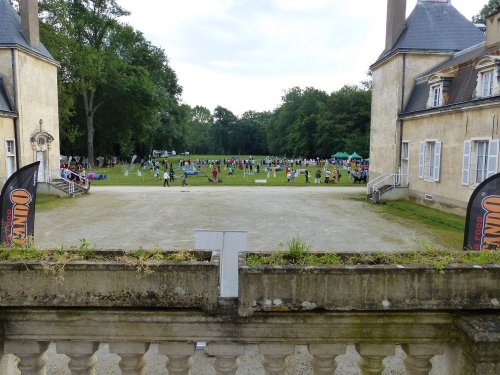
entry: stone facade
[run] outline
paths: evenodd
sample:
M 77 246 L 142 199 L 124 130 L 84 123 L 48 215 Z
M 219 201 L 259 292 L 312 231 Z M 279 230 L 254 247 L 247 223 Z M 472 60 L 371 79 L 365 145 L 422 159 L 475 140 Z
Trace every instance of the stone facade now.
M 483 33 L 456 10 L 449 1 L 432 1 L 420 0 L 405 24 L 404 29 L 392 47 L 388 46 L 373 67 L 373 90 L 370 161 L 370 179 L 374 181 L 381 176 L 397 175 L 396 184 L 406 189 L 407 194 L 420 202 L 430 203 L 463 215 L 470 196 L 474 189 L 484 177 L 498 172 L 498 156 L 491 158 L 495 149 L 483 152 L 482 148 L 495 147 L 498 129 L 496 125 L 500 107 L 500 89 L 494 77 L 486 76 L 486 83 L 493 81 L 492 89 L 487 98 L 484 97 L 483 71 L 489 71 L 490 67 L 498 63 L 494 57 L 500 53 L 497 37 L 498 30 L 493 30 L 496 22 L 489 22 L 488 42 Z M 476 171 L 480 162 L 489 158 L 491 162 L 482 166 L 485 171 Z M 387 34 L 393 33 L 393 29 L 388 27 Z M 486 56 L 490 56 L 485 62 L 480 60 Z
M 371 114 L 370 151 L 370 178 L 375 178 L 384 173 L 397 170 L 400 162 L 399 156 L 400 152 L 401 128 L 399 121 L 399 116 L 412 91 L 415 79 L 420 73 L 445 60 L 449 56 L 441 54 L 418 54 L 406 53 L 397 55 L 377 66 L 373 70 L 373 96 Z
M 8 26 L 4 28 L 4 34 L 0 36 L 0 75 L 10 108 L 0 108 L 0 120 L 2 124 L 0 131 L 0 169 L 0 183 L 4 183 L 7 178 L 17 169 L 36 161 L 40 161 L 39 181 L 44 182 L 49 180 L 49 171 L 59 171 L 59 131 L 58 108 L 57 74 L 58 64 L 40 43 L 37 35 L 38 25 L 22 25 L 20 17 L 16 14 L 6 0 L 0 0 L 1 14 L 1 21 Z M 29 13 L 26 17 L 29 23 L 38 22 L 37 3 L 32 0 L 25 0 L 20 2 L 20 6 Z M 29 30 L 31 45 L 20 29 Z
M 462 180 L 464 143 L 466 140 L 477 139 L 487 140 L 500 138 L 499 130 L 495 120 L 500 114 L 500 106 L 497 102 L 482 106 L 476 106 L 466 109 L 460 108 L 450 111 L 428 115 L 416 116 L 405 119 L 404 123 L 403 140 L 409 144 L 409 193 L 416 198 L 435 201 L 450 207 L 459 207 L 465 210 L 468 201 L 477 184 L 462 185 Z M 419 178 L 419 145 L 422 140 L 442 140 L 441 165 L 439 182 Z

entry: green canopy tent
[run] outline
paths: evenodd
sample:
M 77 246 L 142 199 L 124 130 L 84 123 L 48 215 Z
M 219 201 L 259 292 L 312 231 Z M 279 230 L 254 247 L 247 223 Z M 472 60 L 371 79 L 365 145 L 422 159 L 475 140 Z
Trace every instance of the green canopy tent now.
M 342 156 L 342 152 L 338 152 L 332 155 L 331 154 L 331 158 L 341 158 Z
M 350 155 L 349 154 L 345 152 L 341 152 L 339 158 L 345 158 L 345 159 L 349 158 Z
M 362 159 L 362 157 L 358 154 L 355 152 L 353 152 L 349 157 L 352 159 Z

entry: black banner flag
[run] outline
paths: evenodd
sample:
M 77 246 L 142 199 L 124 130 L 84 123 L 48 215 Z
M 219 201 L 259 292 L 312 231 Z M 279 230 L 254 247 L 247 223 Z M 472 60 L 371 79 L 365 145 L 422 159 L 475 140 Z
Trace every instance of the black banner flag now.
M 468 205 L 465 228 L 464 245 L 464 250 L 496 250 L 500 249 L 500 174 L 496 174 L 482 182 L 475 190 L 472 194 Z
M 0 240 L 1 244 L 8 247 L 17 246 L 24 246 L 29 238 L 33 238 L 34 234 L 36 192 L 38 172 L 40 162 L 36 162 L 20 169 L 9 177 L 2 190 L 0 198 L 1 226 Z

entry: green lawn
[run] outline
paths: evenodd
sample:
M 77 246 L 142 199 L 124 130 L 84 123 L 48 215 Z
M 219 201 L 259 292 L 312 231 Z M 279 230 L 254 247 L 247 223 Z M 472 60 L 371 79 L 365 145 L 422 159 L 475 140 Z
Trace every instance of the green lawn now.
M 202 172 L 195 176 L 188 176 L 187 183 L 191 186 L 222 185 L 233 186 L 314 186 L 314 174 L 319 167 L 312 167 L 308 168 L 310 173 L 309 179 L 310 183 L 306 184 L 304 175 L 298 175 L 295 179 L 295 183 L 288 183 L 286 176 L 284 171 L 276 172 L 276 178 L 273 172 L 267 173 L 263 167 L 257 175 L 255 168 L 252 174 L 248 175 L 243 171 L 236 167 L 233 176 L 229 176 L 229 170 L 221 166 L 221 172 L 219 176 L 222 180 L 222 183 L 217 183 L 209 182 L 208 176 L 212 177 L 211 169 L 207 167 L 202 168 Z M 162 168 L 159 179 L 155 178 L 154 173 L 147 168 L 143 171 L 138 163 L 132 166 L 120 165 L 113 168 L 94 168 L 92 172 L 106 175 L 106 180 L 92 180 L 91 184 L 97 186 L 128 185 L 161 186 L 163 183 L 163 174 L 164 170 Z M 177 168 L 177 164 L 183 157 L 177 156 L 178 157 L 168 158 L 169 162 L 173 162 L 176 170 L 176 179 L 172 185 L 181 185 L 181 176 L 183 172 Z M 209 160 L 220 159 L 221 161 L 225 158 L 230 160 L 231 156 L 211 155 L 192 155 L 188 157 L 192 160 L 201 159 Z M 340 183 L 327 185 L 332 187 L 339 186 L 352 186 L 346 171 L 342 169 L 342 175 Z M 265 157 L 253 157 L 256 161 L 260 162 Z M 266 183 L 256 183 L 256 180 L 266 180 Z M 305 167 L 293 167 L 296 169 L 305 169 Z M 322 182 L 324 181 L 324 173 L 322 170 Z M 248 159 L 248 156 L 241 156 L 242 159 Z M 332 165 L 328 168 L 332 171 Z M 125 174 L 128 168 L 128 175 Z M 321 186 L 326 186 L 322 183 Z
M 420 229 L 431 236 L 435 242 L 445 247 L 457 249 L 462 249 L 465 226 L 465 217 L 460 216 L 444 212 L 408 201 L 399 200 L 401 201 L 388 201 L 383 204 L 373 204 L 381 213 L 382 215 L 386 216 L 392 220 L 397 220 L 406 224 L 406 225 Z
M 64 205 L 68 206 L 72 204 L 73 201 L 69 199 L 60 197 L 59 196 L 42 194 L 37 194 L 36 199 L 36 210 L 50 210 L 51 208 L 55 208 Z

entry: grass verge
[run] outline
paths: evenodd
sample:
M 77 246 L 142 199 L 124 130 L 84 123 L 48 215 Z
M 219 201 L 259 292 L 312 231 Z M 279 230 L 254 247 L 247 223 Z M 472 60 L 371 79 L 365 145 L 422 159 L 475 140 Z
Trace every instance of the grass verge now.
M 467 252 L 459 250 L 449 249 L 439 249 L 428 247 L 421 250 L 416 250 L 400 253 L 383 252 L 369 253 L 314 253 L 310 252 L 308 245 L 299 239 L 294 239 L 288 243 L 288 250 L 279 250 L 271 253 L 249 254 L 247 257 L 247 264 L 252 267 L 256 267 L 268 265 L 306 265 L 310 266 L 317 265 L 345 266 L 360 265 L 374 265 L 431 266 L 441 272 L 445 266 L 454 264 L 473 265 L 479 265 L 500 264 L 500 251 L 481 251 Z
M 65 198 L 53 195 L 41 194 L 37 194 L 36 199 L 36 210 L 48 210 L 59 207 L 63 205 L 67 205 L 74 201 L 71 199 Z
M 431 238 L 432 242 L 446 248 L 462 250 L 465 227 L 465 217 L 448 213 L 409 201 L 402 200 L 396 201 L 388 201 L 381 204 L 367 203 L 378 213 L 388 219 L 419 230 Z M 366 196 L 357 196 L 359 197 L 349 198 L 359 201 L 366 201 Z

